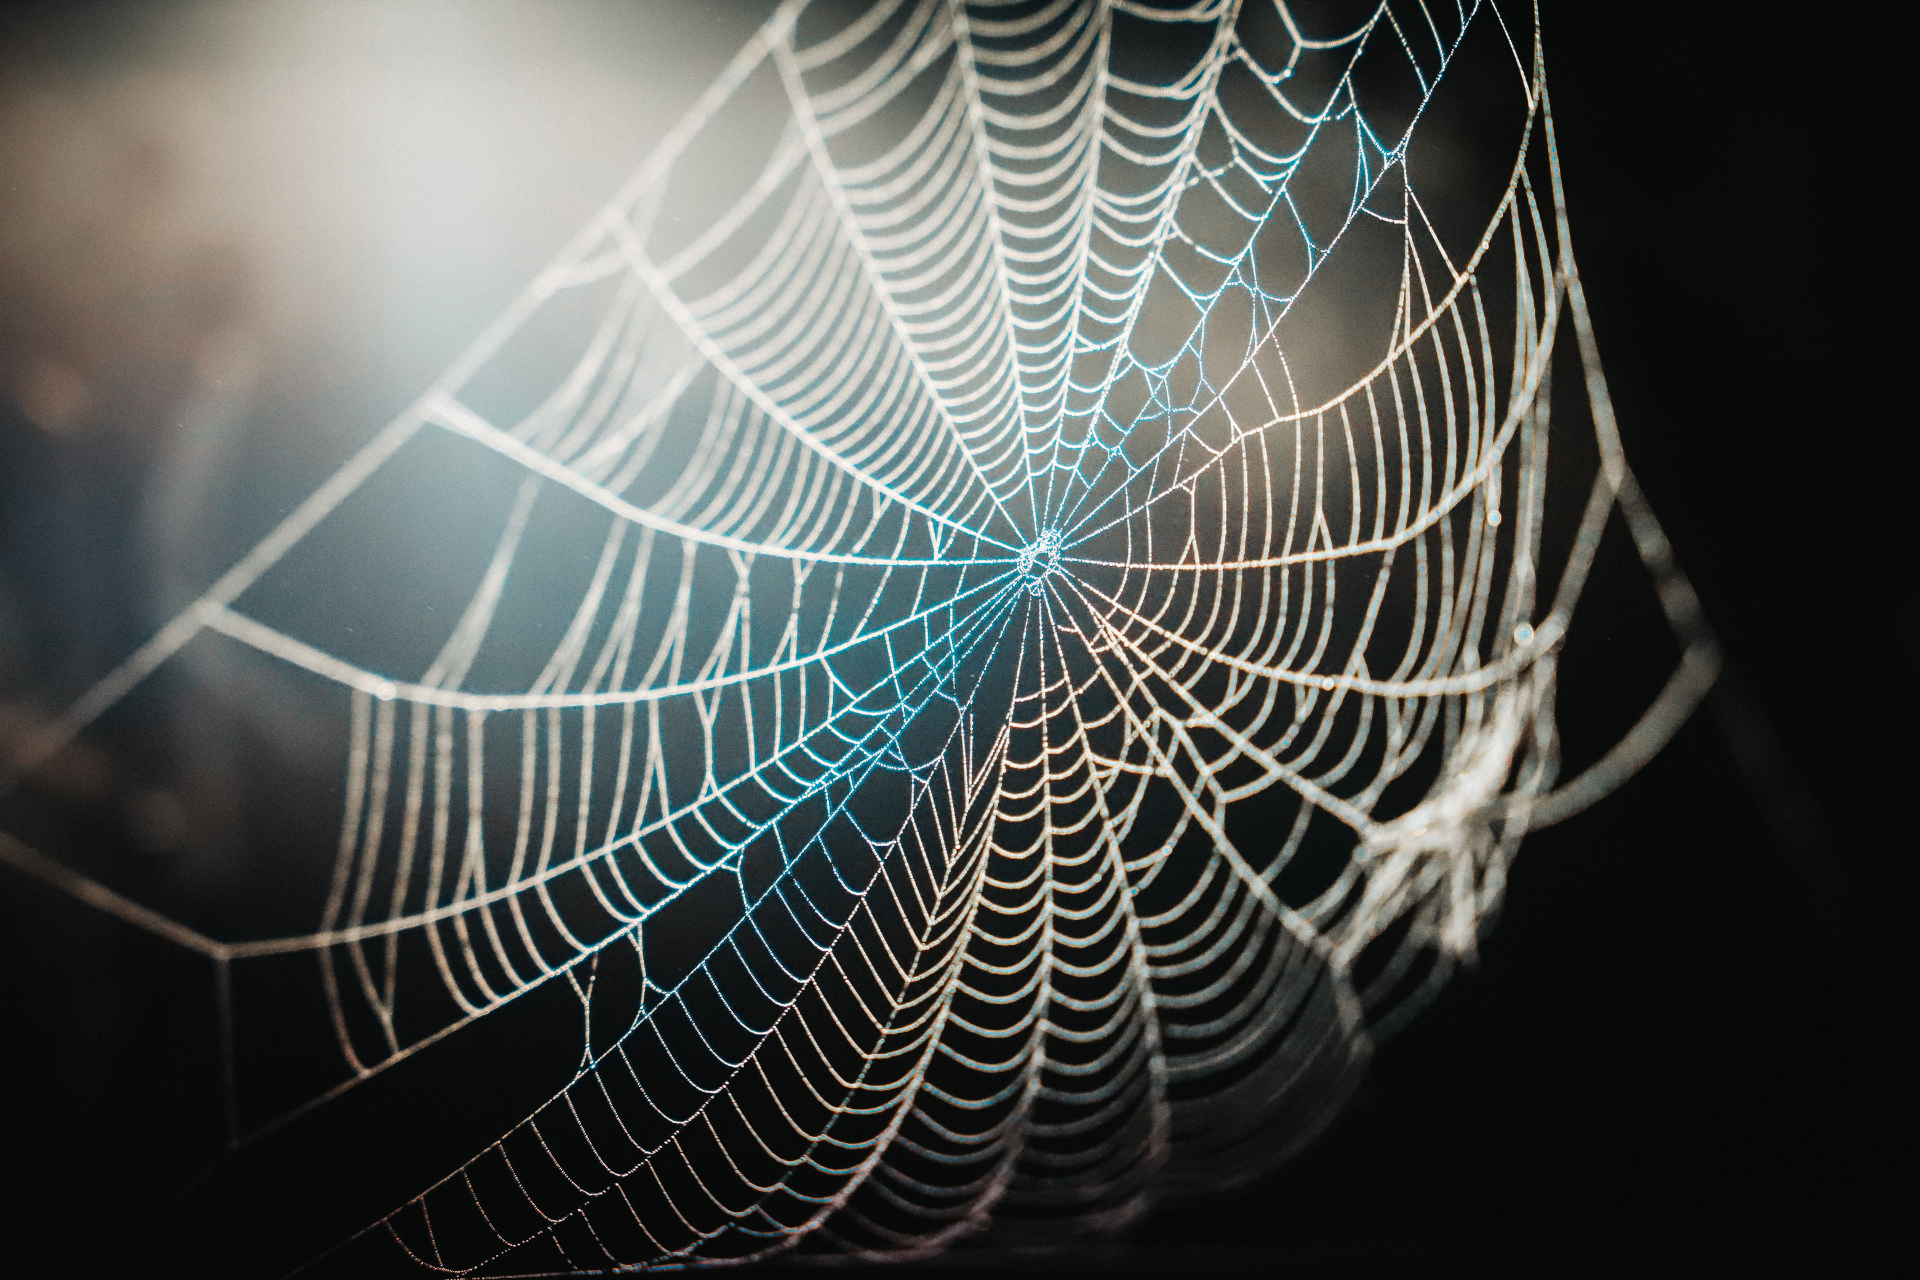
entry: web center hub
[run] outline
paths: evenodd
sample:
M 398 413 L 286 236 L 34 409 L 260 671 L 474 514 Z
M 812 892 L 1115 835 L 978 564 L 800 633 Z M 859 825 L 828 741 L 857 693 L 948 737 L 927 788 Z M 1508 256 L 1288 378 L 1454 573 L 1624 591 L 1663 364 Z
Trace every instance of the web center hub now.
M 1060 571 L 1060 559 L 1062 543 L 1061 533 L 1056 527 L 1041 531 L 1038 537 L 1021 549 L 1018 555 L 1017 570 L 1030 594 L 1037 596 L 1043 592 L 1046 578 Z

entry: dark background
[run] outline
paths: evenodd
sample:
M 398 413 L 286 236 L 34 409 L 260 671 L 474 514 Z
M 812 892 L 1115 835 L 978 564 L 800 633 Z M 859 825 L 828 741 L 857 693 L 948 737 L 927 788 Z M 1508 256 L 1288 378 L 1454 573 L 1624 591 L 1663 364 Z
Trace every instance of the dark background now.
M 1732 681 L 1639 777 L 1582 816 L 1528 839 L 1481 962 L 1380 1055 L 1360 1100 L 1308 1156 L 1240 1192 L 1162 1210 L 1127 1249 L 1034 1263 L 1111 1274 L 1482 1275 L 1673 1269 L 1850 1271 L 1910 1214 L 1915 1188 L 1904 1083 L 1912 992 L 1907 922 L 1914 840 L 1906 818 L 1920 641 L 1908 476 L 1895 442 L 1911 432 L 1912 411 L 1893 398 L 1905 223 L 1889 129 L 1894 81 L 1871 70 L 1891 31 L 1717 6 L 1623 7 L 1558 3 L 1544 13 L 1549 74 L 1578 252 L 1630 459 L 1723 641 Z M 221 1274 L 216 1235 L 245 1257 L 265 1229 L 243 1170 L 159 1237 L 139 1230 L 164 1171 L 185 1162 L 167 1117 L 208 1101 L 207 1060 L 167 1056 L 209 1030 L 204 968 L 14 874 L 0 870 L 0 1054 L 6 1061 L 4 1176 L 14 1179 L 0 1251 L 28 1275 L 85 1274 L 107 1258 L 112 1274 Z M 1603 576 L 1580 619 L 1604 638 L 1609 593 L 1632 588 Z M 352 1172 L 320 1164 L 307 1185 L 351 1198 Z M 26 496 L 0 487 L 7 535 L 19 538 Z M 1561 718 L 1577 746 L 1583 694 L 1570 687 Z M 30 430 L 9 410 L 10 449 Z

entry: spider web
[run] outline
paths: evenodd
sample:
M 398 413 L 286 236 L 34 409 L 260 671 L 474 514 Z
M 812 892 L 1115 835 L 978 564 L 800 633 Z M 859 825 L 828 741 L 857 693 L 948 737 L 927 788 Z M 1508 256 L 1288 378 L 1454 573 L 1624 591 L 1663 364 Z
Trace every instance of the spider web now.
M 332 702 L 345 728 L 337 854 L 310 929 L 235 942 L 211 939 L 13 843 L 5 856 L 215 960 L 226 1001 L 235 969 L 293 955 L 318 977 L 343 1073 L 308 1109 L 545 983 L 570 983 L 586 1027 L 575 1077 L 530 1117 L 385 1221 L 398 1243 L 432 1269 L 490 1275 L 748 1259 L 787 1249 L 838 1258 L 923 1254 L 967 1235 L 1010 1243 L 1118 1227 L 1154 1195 L 1226 1185 L 1288 1156 L 1339 1107 L 1377 1040 L 1414 1013 L 1474 950 L 1521 837 L 1613 789 L 1667 738 L 1713 679 L 1713 643 L 1622 458 L 1569 241 L 1537 29 L 1491 7 L 1385 3 L 1344 32 L 1312 36 L 1284 5 L 888 2 L 850 11 L 792 1 L 763 26 L 625 186 L 460 361 L 42 739 L 44 760 L 164 666 L 210 646 L 242 647 Z M 1606 526 L 1618 516 L 1655 580 L 1684 657 L 1641 721 L 1595 766 L 1563 784 L 1552 714 L 1558 653 Z M 1450 251 L 1408 175 L 1417 122 L 1470 29 L 1509 50 L 1526 116 L 1505 192 L 1474 238 Z M 467 560 L 431 566 L 455 623 L 416 656 L 387 614 L 354 629 L 341 585 L 393 575 L 406 550 L 352 538 L 393 509 L 469 531 Z M 1383 323 L 1332 354 L 1303 319 L 1342 249 L 1367 242 L 1397 266 Z M 1549 537 L 1548 443 L 1583 432 L 1599 462 L 1567 538 Z M 1551 418 L 1551 369 L 1571 324 L 1587 412 Z

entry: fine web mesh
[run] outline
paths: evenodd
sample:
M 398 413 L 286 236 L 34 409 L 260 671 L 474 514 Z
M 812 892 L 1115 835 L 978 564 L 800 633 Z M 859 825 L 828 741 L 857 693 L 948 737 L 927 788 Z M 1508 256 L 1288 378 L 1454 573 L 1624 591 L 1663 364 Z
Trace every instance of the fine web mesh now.
M 878 1257 L 931 1251 L 969 1234 L 1011 1244 L 1118 1227 L 1153 1195 L 1231 1184 L 1299 1149 L 1350 1092 L 1374 1042 L 1419 1008 L 1474 949 L 1522 836 L 1612 789 L 1669 736 L 1713 677 L 1712 642 L 1621 457 L 1568 240 L 1536 21 L 1518 8 L 1387 3 L 1344 31 L 1312 32 L 1282 4 L 783 5 L 585 230 L 455 366 L 190 607 L 73 708 L 40 749 L 49 755 L 181 653 L 234 643 L 304 676 L 346 724 L 337 856 L 302 933 L 219 942 L 61 871 L 81 895 L 214 957 L 222 974 L 302 956 L 321 985 L 342 1075 L 314 1105 L 544 983 L 570 983 L 586 1026 L 577 1074 L 542 1107 L 385 1222 L 423 1265 L 493 1275 L 803 1254 Z M 1611 754 L 1562 785 L 1553 713 L 1557 656 L 1605 527 L 1619 520 L 1654 577 L 1684 656 L 1671 682 Z M 1418 121 L 1467 34 L 1496 43 L 1524 119 L 1496 207 L 1455 244 L 1418 196 Z M 405 546 L 329 550 L 386 508 L 444 510 L 474 537 L 434 571 L 459 591 L 425 654 L 329 621 L 338 584 L 395 572 Z M 1378 323 L 1326 342 L 1309 313 L 1347 250 L 1391 264 Z M 1574 435 L 1598 462 L 1552 538 L 1547 445 Z M 1549 418 L 1554 352 L 1573 347 L 1581 410 Z

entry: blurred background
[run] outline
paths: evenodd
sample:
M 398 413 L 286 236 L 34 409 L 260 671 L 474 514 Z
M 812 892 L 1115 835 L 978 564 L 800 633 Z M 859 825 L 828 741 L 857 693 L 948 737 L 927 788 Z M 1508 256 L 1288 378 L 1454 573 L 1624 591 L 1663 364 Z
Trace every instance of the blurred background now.
M 1043 1264 L 1103 1274 L 1529 1274 L 1740 1260 L 1822 1266 L 1864 1246 L 1913 1203 L 1910 1110 L 1896 1087 L 1910 1021 L 1911 788 L 1920 620 L 1905 472 L 1894 451 L 1912 414 L 1892 398 L 1897 200 L 1887 190 L 1892 81 L 1857 69 L 1873 32 L 1787 27 L 1714 6 L 1664 6 L 1655 14 L 1559 3 L 1541 18 L 1575 238 L 1629 455 L 1725 643 L 1729 686 L 1619 795 L 1528 841 L 1481 963 L 1379 1056 L 1361 1100 L 1308 1156 L 1242 1191 L 1151 1218 L 1130 1246 Z M 760 20 L 768 5 L 561 3 L 149 3 L 6 6 L 0 26 L 0 751 L 59 713 L 428 383 L 608 194 Z M 282 1274 L 385 1206 L 381 1195 L 524 1112 L 506 1086 L 538 1015 L 456 1036 L 467 1068 L 423 1116 L 415 1093 L 359 1101 L 355 1122 L 415 1125 L 421 1148 L 369 1169 L 323 1135 L 288 1134 L 195 1183 L 218 1144 L 219 1055 L 206 963 L 0 866 L 0 1178 L 0 1267 L 16 1274 Z M 243 825 L 219 818 L 219 777 L 147 777 L 137 743 L 123 757 L 70 753 L 47 785 L 193 905 L 214 902 L 247 858 Z M 1604 567 L 1580 610 L 1585 644 L 1656 677 L 1672 658 L 1622 625 L 1644 583 L 1626 559 Z M 1577 755 L 1584 724 L 1612 723 L 1611 690 L 1568 680 L 1560 720 Z M 1473 162 L 1504 169 L 1509 138 Z

